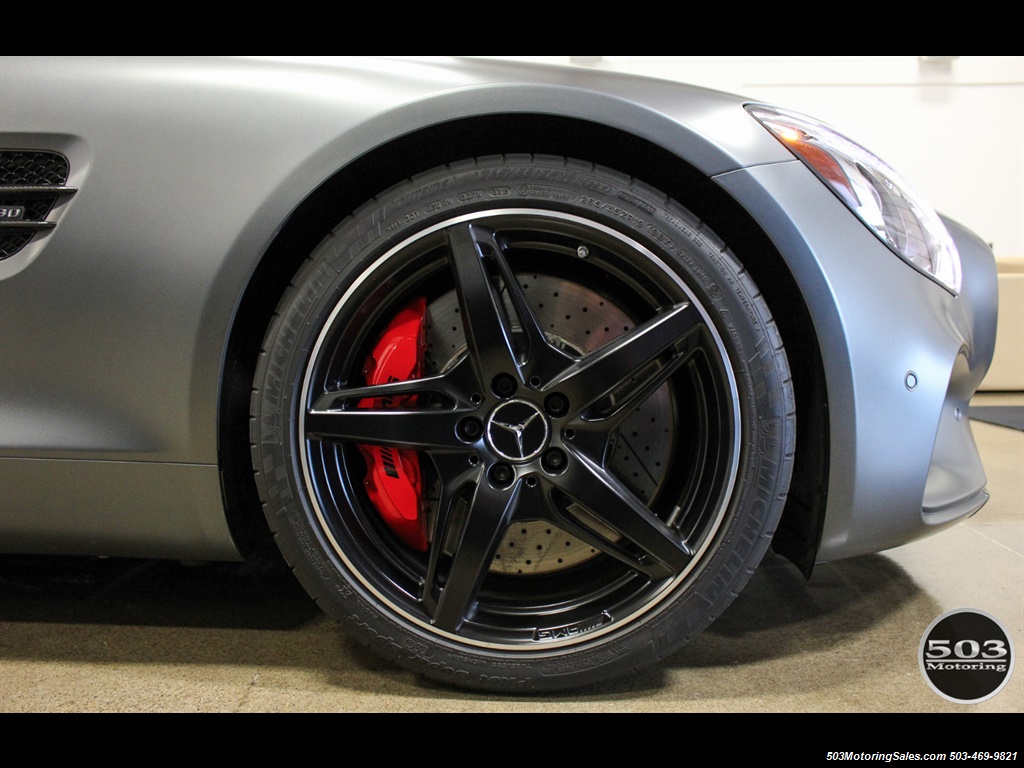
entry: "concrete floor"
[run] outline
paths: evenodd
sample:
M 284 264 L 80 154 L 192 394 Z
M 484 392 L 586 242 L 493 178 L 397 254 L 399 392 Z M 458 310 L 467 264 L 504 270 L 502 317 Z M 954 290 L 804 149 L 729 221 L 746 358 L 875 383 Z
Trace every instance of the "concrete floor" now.
M 785 561 L 770 554 L 738 600 L 703 636 L 660 666 L 639 676 L 569 696 L 495 697 L 442 688 L 384 663 L 350 641 L 314 607 L 288 575 L 264 564 L 187 566 L 174 562 L 0 557 L 0 712 L 344 712 L 1007 712 L 1024 713 L 1024 665 L 1017 663 L 1009 684 L 996 697 L 977 705 L 956 705 L 941 698 L 924 683 L 916 656 L 923 632 L 934 619 L 951 608 L 972 607 L 995 615 L 1010 632 L 1017 654 L 1024 646 L 1024 432 L 977 422 L 973 425 L 989 478 L 990 502 L 977 516 L 949 531 L 886 553 L 820 566 L 808 583 Z M 1024 396 L 1015 395 L 987 402 L 1024 404 Z

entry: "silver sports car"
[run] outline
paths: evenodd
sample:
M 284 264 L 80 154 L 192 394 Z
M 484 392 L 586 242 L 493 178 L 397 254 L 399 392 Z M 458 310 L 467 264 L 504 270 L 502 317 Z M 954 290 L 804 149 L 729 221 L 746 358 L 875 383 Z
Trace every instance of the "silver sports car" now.
M 672 653 L 710 624 L 746 584 L 769 544 L 809 575 L 816 562 L 883 550 L 941 529 L 979 510 L 988 496 L 966 409 L 991 360 L 995 334 L 996 272 L 990 249 L 966 228 L 937 214 L 884 162 L 834 129 L 804 115 L 695 87 L 589 71 L 475 61 L 6 58 L 0 69 L 0 551 L 226 560 L 250 557 L 272 537 L 308 592 L 356 638 L 398 664 L 452 684 L 495 691 L 560 689 L 623 675 Z

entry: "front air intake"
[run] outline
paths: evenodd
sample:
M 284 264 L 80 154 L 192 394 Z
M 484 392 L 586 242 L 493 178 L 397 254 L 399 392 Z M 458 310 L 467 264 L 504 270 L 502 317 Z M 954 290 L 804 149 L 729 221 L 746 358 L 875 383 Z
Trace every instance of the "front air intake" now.
M 58 152 L 35 150 L 0 150 L 0 260 L 6 259 L 20 251 L 35 237 L 53 228 L 56 224 L 48 218 L 61 197 L 72 195 L 76 190 L 66 185 L 70 170 L 67 158 Z

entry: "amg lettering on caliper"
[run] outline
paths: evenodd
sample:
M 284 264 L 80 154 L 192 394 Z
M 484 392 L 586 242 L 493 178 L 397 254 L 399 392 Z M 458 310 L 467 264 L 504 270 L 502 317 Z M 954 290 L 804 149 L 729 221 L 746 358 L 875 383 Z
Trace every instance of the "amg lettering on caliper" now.
M 364 483 L 369 499 L 392 531 L 410 547 L 422 552 L 427 550 L 426 519 L 423 509 L 422 480 L 418 454 L 412 450 L 388 446 L 360 444 L 359 448 L 367 463 L 367 473 Z M 426 300 L 421 297 L 411 302 L 391 320 L 380 336 L 364 365 L 364 374 L 368 385 L 373 386 L 422 377 L 425 336 Z M 412 408 L 417 404 L 417 395 L 399 395 L 388 397 L 362 399 L 359 408 L 388 409 Z

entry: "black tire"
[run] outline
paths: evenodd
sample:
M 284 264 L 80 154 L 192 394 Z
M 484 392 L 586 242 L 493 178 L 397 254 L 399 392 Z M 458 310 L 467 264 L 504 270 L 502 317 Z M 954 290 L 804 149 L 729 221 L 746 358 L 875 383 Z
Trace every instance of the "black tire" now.
M 770 542 L 788 489 L 795 434 L 794 404 L 786 357 L 768 309 L 753 283 L 720 240 L 678 204 L 643 184 L 604 168 L 561 158 L 519 156 L 478 159 L 441 167 L 387 191 L 341 223 L 313 252 L 278 305 L 255 376 L 251 428 L 254 467 L 266 514 L 283 554 L 311 595 L 354 636 L 389 659 L 440 681 L 491 691 L 555 690 L 606 680 L 655 663 L 706 628 L 746 584 Z M 420 514 L 430 538 L 424 552 L 396 533 L 367 492 L 367 444 L 414 453 L 421 475 Z M 368 387 L 363 365 L 399 310 L 424 297 L 428 342 L 420 378 Z

